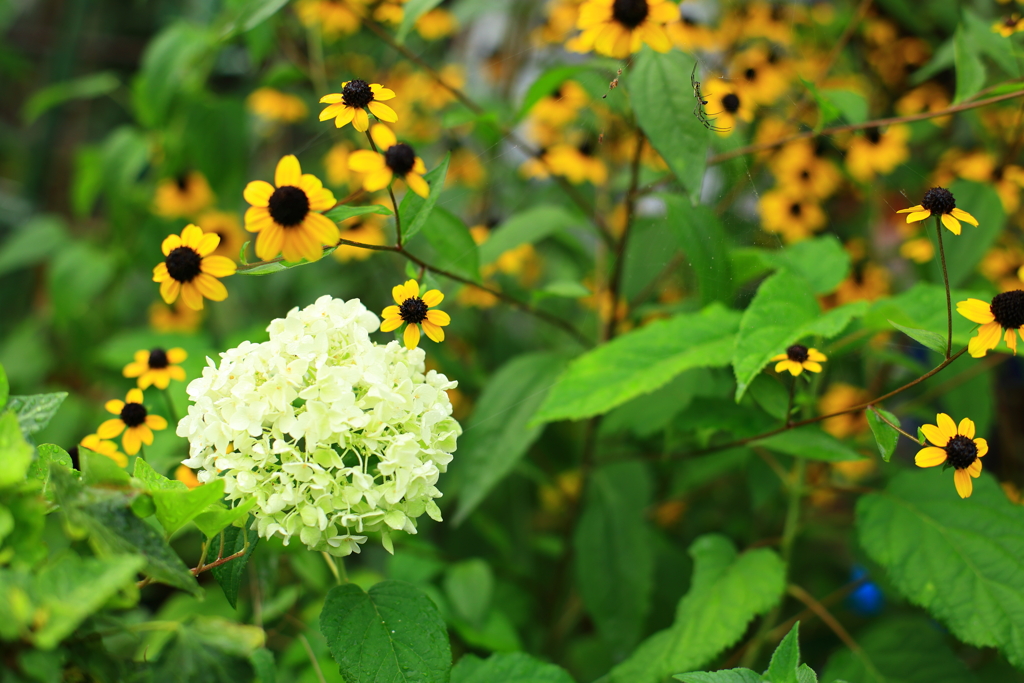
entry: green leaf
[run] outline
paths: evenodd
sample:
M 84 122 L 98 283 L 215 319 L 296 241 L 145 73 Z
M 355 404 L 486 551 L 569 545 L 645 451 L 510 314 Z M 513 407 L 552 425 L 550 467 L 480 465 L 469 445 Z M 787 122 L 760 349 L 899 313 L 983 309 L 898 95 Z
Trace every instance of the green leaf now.
M 479 281 L 479 250 L 467 227 L 460 218 L 443 208 L 436 206 L 422 226 L 422 237 L 426 239 L 430 246 L 430 250 L 423 250 L 421 242 L 417 241 L 415 247 L 417 255 L 434 266 L 470 280 Z
M 366 206 L 356 206 L 344 205 L 338 206 L 324 213 L 324 215 L 333 221 L 340 222 L 354 216 L 373 214 L 388 216 L 394 215 L 392 211 L 383 205 L 375 204 Z
M 646 510 L 652 503 L 653 485 L 647 469 L 638 460 L 608 465 L 595 471 L 586 488 L 586 498 L 574 537 L 574 559 L 578 590 L 587 610 L 593 618 L 598 631 L 612 651 L 613 658 L 617 660 L 628 654 L 640 639 L 649 609 L 653 589 L 654 559 L 651 534 L 646 518 Z
M 995 188 L 989 183 L 977 183 L 958 179 L 948 187 L 956 199 L 957 206 L 971 213 L 979 222 L 978 228 L 964 222 L 961 236 L 954 236 L 943 228 L 948 274 L 951 287 L 961 287 L 976 272 L 978 265 L 1003 231 L 1006 223 L 1006 214 Z M 939 259 L 933 259 L 933 270 L 936 283 L 942 281 Z M 931 239 L 935 239 L 934 221 L 929 218 L 926 229 Z
M 893 424 L 900 425 L 899 418 L 892 413 L 876 406 L 873 410 L 866 410 L 866 417 L 882 458 L 885 462 L 889 462 L 895 450 L 900 434 L 891 426 L 882 420 L 875 412 L 876 411 Z
M 196 516 L 192 521 L 208 538 L 214 537 L 222 530 L 233 525 L 238 526 L 238 522 L 247 518 L 248 514 L 256 503 L 256 498 L 252 497 L 242 502 L 235 507 L 229 508 L 222 505 L 215 505 L 210 507 L 204 512 Z
M 245 549 L 245 554 L 236 559 L 213 568 L 211 572 L 221 588 L 230 605 L 234 608 L 237 606 L 237 598 L 244 576 L 247 564 L 259 540 L 258 530 L 254 526 L 250 529 L 243 529 L 233 526 L 228 526 L 223 530 L 224 538 L 224 557 L 238 553 Z M 246 549 L 246 539 L 248 539 L 248 548 Z
M 564 670 L 553 664 L 542 662 L 524 652 L 495 654 L 484 661 L 472 655 L 464 655 L 451 671 L 450 683 L 574 683 L 573 678 Z
M 225 13 L 229 14 L 220 36 L 226 40 L 231 34 L 249 32 L 269 19 L 287 4 L 288 0 L 246 0 L 236 3 Z
M 832 683 L 838 679 L 858 683 L 975 683 L 975 677 L 962 660 L 950 647 L 949 639 L 932 621 L 920 616 L 901 616 L 889 618 L 873 625 L 864 634 L 857 634 L 856 639 L 867 658 L 881 677 L 872 672 L 865 663 L 865 659 L 845 648 L 830 658 L 822 674 L 822 683 Z
M 861 544 L 873 560 L 885 567 L 893 587 L 914 604 L 926 608 L 933 617 L 943 622 L 960 641 L 979 647 L 998 647 L 1017 668 L 1024 666 L 1024 508 L 1011 503 L 993 478 L 986 473 L 974 481 L 973 496 L 961 501 L 954 488 L 952 473 L 935 467 L 930 471 L 904 471 L 891 480 L 885 491 L 861 497 L 857 506 L 857 526 Z
M 522 244 L 535 243 L 552 234 L 563 231 L 580 223 L 579 217 L 561 206 L 541 204 L 516 214 L 496 227 L 490 234 L 489 238 L 479 248 L 480 262 L 486 265 L 494 262 L 501 254 Z
M 132 86 L 133 104 L 137 117 L 147 128 L 155 128 L 165 124 L 174 103 L 181 100 L 180 95 L 184 92 L 194 92 L 200 89 L 212 64 L 209 58 L 217 42 L 213 30 L 180 20 L 168 26 L 149 42 L 142 57 L 141 68 Z
M 14 413 L 8 410 L 0 414 L 0 463 L 0 489 L 22 482 L 26 478 L 33 459 L 33 447 L 26 442 Z
M 399 206 L 399 215 L 401 219 L 403 240 L 409 240 L 423 227 L 432 212 L 443 189 L 451 156 L 450 151 L 445 157 L 441 164 L 426 174 L 423 178 L 428 182 L 430 190 L 426 199 L 411 191 L 406 192 Z M 410 9 L 408 4 L 405 8 L 406 16 L 409 16 Z
M 753 445 L 759 446 L 800 458 L 834 462 L 862 460 L 863 456 L 843 441 L 840 440 L 812 425 L 788 430 L 753 442 Z
M 719 218 L 711 208 L 703 205 L 693 206 L 679 195 L 661 194 L 661 198 L 666 202 L 668 222 L 675 230 L 687 260 L 696 275 L 702 304 L 720 301 L 726 304 L 731 303 L 734 285 L 729 250 L 730 241 Z
M 981 18 L 967 7 L 962 7 L 962 19 L 972 42 L 982 53 L 990 58 L 995 62 L 1008 74 L 1015 79 L 1020 78 L 1020 68 L 1015 51 L 1014 43 L 1012 39 L 994 35 L 992 28 L 992 22 Z M 1014 89 L 1019 89 L 1019 84 L 1013 84 Z M 993 92 L 989 94 L 994 96 L 1000 93 Z
M 698 313 L 682 314 L 666 320 L 658 321 L 623 335 L 575 359 L 552 389 L 534 418 L 533 423 L 566 419 L 579 419 L 603 413 L 635 397 L 658 389 L 684 370 L 696 367 L 720 367 L 729 363 L 734 337 L 740 318 L 739 314 L 715 303 Z
M 46 427 L 67 396 L 67 392 L 54 392 L 56 393 L 29 395 L 25 396 L 10 396 L 6 407 L 15 413 L 21 429 L 26 436 L 36 433 Z
M 395 37 L 398 44 L 403 44 L 406 38 L 419 18 L 440 4 L 442 0 L 409 0 L 404 6 L 404 11 L 401 23 Z
M 694 115 L 695 98 L 688 84 L 695 60 L 682 52 L 674 51 L 662 54 L 645 47 L 634 59 L 632 67 L 624 77 L 638 122 L 653 147 L 660 154 L 688 194 L 693 205 L 697 205 L 700 197 L 710 133 Z
M 806 664 L 802 664 L 797 671 L 797 683 L 818 683 L 818 678 L 816 673 Z
M 78 78 L 53 84 L 36 91 L 28 99 L 22 109 L 22 117 L 25 124 L 30 125 L 46 112 L 68 101 L 79 99 L 87 99 L 111 93 L 120 86 L 120 81 L 114 73 L 109 71 L 85 75 Z
M 9 395 L 9 381 L 4 367 L 0 363 L 0 406 L 6 406 Z
M 824 99 L 831 103 L 847 122 L 851 124 L 863 123 L 868 120 L 868 103 L 862 94 L 846 89 L 823 89 L 820 94 Z
M 156 491 L 188 491 L 188 487 L 182 482 L 170 479 L 158 473 L 143 458 L 136 458 L 132 476 L 139 481 L 144 489 L 151 492 Z
M 443 584 L 446 596 L 457 615 L 468 622 L 476 628 L 481 628 L 490 610 L 494 587 L 494 577 L 490 567 L 484 560 L 477 558 L 453 564 L 446 572 Z
M 43 262 L 65 245 L 68 239 L 66 224 L 61 218 L 49 215 L 40 215 L 27 221 L 9 236 L 0 248 L 0 275 Z M 5 397 L 0 403 L 5 404 Z
M 130 475 L 123 469 L 113 460 L 107 456 L 84 449 L 80 449 L 80 462 L 83 482 L 90 485 L 125 487 L 130 486 Z
M 924 346 L 940 354 L 945 354 L 947 344 L 945 336 L 935 332 L 903 326 L 889 319 L 891 325 L 912 339 L 918 342 Z
M 250 661 L 256 674 L 256 679 L 258 683 L 276 683 L 276 670 L 273 652 L 265 648 L 261 648 L 250 654 Z
M 825 126 L 839 119 L 842 114 L 838 106 L 825 96 L 822 92 L 813 82 L 800 77 L 800 82 L 808 89 L 815 101 L 818 107 L 818 119 L 814 129 L 816 133 L 821 131 Z
M 448 683 L 451 666 L 451 651 L 444 622 L 432 600 L 412 585 L 398 581 L 385 581 L 376 584 L 367 592 L 352 583 L 333 587 L 328 594 L 320 618 L 321 631 L 346 683 Z
M 767 259 L 777 267 L 786 269 L 804 278 L 810 283 L 813 293 L 818 294 L 827 294 L 834 291 L 850 272 L 850 256 L 836 236 L 822 236 L 816 238 L 800 241 L 782 250 L 765 252 Z
M 156 508 L 156 517 L 168 537 L 197 516 L 212 506 L 220 502 L 224 493 L 224 480 L 220 478 L 187 491 L 173 490 L 156 490 L 151 492 Z
M 539 425 L 528 426 L 529 421 L 565 367 L 565 358 L 551 353 L 522 354 L 498 370 L 487 382 L 459 443 L 459 458 L 452 463 L 453 475 L 459 474 L 460 490 L 458 507 L 453 520 L 453 524 L 460 525 L 494 487 L 500 481 L 511 471 L 539 436 L 543 428 Z
M 752 619 L 777 605 L 785 589 L 785 566 L 774 551 L 763 548 L 738 554 L 732 543 L 723 536 L 711 534 L 697 538 L 688 551 L 695 562 L 690 590 L 678 605 L 674 624 L 643 641 L 630 658 L 613 669 L 609 676 L 610 683 L 658 683 L 667 677 L 703 666 L 742 637 Z M 742 677 L 731 680 L 746 682 Z
M 53 444 L 42 444 L 36 448 L 37 457 L 30 466 L 27 473 L 28 477 L 44 481 L 44 491 L 48 486 L 50 471 L 50 464 L 55 463 L 68 469 L 73 469 L 73 463 L 69 454 L 62 448 Z
M 800 654 L 798 640 L 799 622 L 797 622 L 777 647 L 771 658 L 766 674 L 771 683 L 798 683 L 797 672 L 800 662 Z
M 957 27 L 953 40 L 955 69 L 956 73 L 956 91 L 953 104 L 958 104 L 976 94 L 984 85 L 986 76 L 985 67 L 978 52 L 977 44 L 971 40 L 969 33 L 963 24 Z M 996 37 L 991 35 L 990 40 Z
M 678 674 L 673 677 L 676 679 L 688 683 L 762 683 L 763 680 L 761 676 L 752 670 L 740 668 L 741 669 L 734 669 L 711 672 L 697 672 Z
M 516 122 L 521 120 L 533 107 L 539 100 L 553 94 L 566 80 L 570 80 L 575 74 L 592 68 L 587 65 L 560 65 L 551 68 L 541 74 L 528 88 L 521 105 L 515 117 Z

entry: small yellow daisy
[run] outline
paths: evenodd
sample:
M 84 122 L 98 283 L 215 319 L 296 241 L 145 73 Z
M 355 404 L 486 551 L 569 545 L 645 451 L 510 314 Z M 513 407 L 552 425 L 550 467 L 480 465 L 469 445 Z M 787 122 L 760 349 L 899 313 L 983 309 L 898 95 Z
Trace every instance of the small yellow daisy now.
M 827 357 L 814 348 L 809 348 L 799 344 L 795 344 L 788 347 L 785 353 L 774 356 L 771 361 L 776 362 L 775 371 L 780 373 L 787 370 L 794 377 L 800 375 L 805 369 L 809 372 L 818 373 L 822 371 L 821 363 L 826 361 Z
M 970 214 L 956 207 L 955 198 L 949 190 L 940 187 L 936 187 L 926 191 L 922 204 L 898 211 L 897 213 L 908 213 L 907 224 L 923 220 L 933 215 L 938 215 L 943 225 L 957 236 L 961 234 L 961 220 L 978 227 L 978 221 Z
M 117 400 L 110 400 L 105 405 L 106 410 L 118 417 L 103 422 L 97 430 L 97 436 L 101 439 L 112 439 L 124 433 L 122 440 L 122 446 L 127 455 L 134 455 L 139 452 L 142 444 L 151 445 L 153 441 L 153 430 L 165 430 L 168 425 L 166 419 L 157 415 L 150 415 L 143 404 L 144 397 L 142 390 L 135 388 L 128 392 L 125 401 Z
M 126 467 L 128 463 L 127 456 L 119 451 L 116 444 L 112 441 L 105 440 L 101 440 L 97 434 L 89 434 L 80 441 L 79 448 L 83 448 L 105 456 L 117 463 L 122 468 Z
M 975 358 L 984 357 L 988 351 L 995 348 L 1002 335 L 1007 346 L 1015 355 L 1017 346 L 1016 334 L 1020 334 L 1024 339 L 1024 291 L 1014 290 L 995 295 L 990 304 L 973 298 L 957 303 L 957 311 L 967 319 L 981 325 L 976 336 L 969 341 L 968 350 L 971 356 Z
M 439 343 L 446 338 L 442 327 L 450 324 L 451 318 L 447 313 L 439 310 L 427 310 L 440 304 L 445 296 L 437 289 L 428 290 L 421 298 L 418 281 L 410 279 L 403 284 L 395 286 L 392 293 L 396 305 L 387 306 L 382 313 L 381 332 L 388 332 L 398 329 L 402 324 L 407 324 L 404 334 L 404 345 L 410 349 L 418 347 L 421 325 L 425 334 L 432 340 Z
M 184 370 L 179 364 L 187 359 L 187 352 L 179 347 L 167 350 L 157 347 L 150 350 L 139 350 L 134 355 L 134 361 L 123 368 L 123 375 L 128 378 L 137 378 L 137 387 L 143 390 L 152 385 L 160 389 L 166 389 L 169 385 L 171 380 L 184 381 L 186 377 Z
M 363 187 L 366 191 L 372 192 L 386 188 L 395 176 L 402 178 L 413 192 L 425 198 L 429 195 L 429 185 L 422 177 L 426 172 L 426 168 L 422 160 L 408 144 L 399 142 L 391 130 L 382 124 L 375 124 L 369 134 L 380 151 L 356 150 L 349 155 L 348 163 L 351 170 L 364 174 Z
M 356 79 L 342 83 L 342 92 L 329 94 L 322 97 L 319 102 L 329 105 L 319 115 L 320 122 L 334 118 L 337 129 L 351 123 L 357 131 L 365 132 L 369 127 L 368 109 L 378 120 L 393 123 L 398 120 L 397 113 L 390 107 L 381 102 L 395 98 L 395 92 L 378 84 L 369 84 L 362 80 Z
M 931 467 L 947 463 L 955 469 L 954 480 L 957 492 L 962 499 L 970 496 L 973 488 L 972 479 L 980 476 L 982 469 L 981 459 L 988 451 L 987 441 L 982 438 L 974 438 L 976 429 L 972 420 L 964 418 L 958 426 L 948 414 L 937 414 L 937 425 L 924 424 L 921 429 L 925 436 L 934 446 L 925 447 L 916 454 L 915 463 L 920 467 Z
M 235 274 L 236 265 L 231 259 L 213 254 L 220 242 L 220 237 L 212 233 L 205 233 L 198 226 L 190 224 L 183 229 L 181 235 L 169 235 L 162 243 L 162 250 L 166 260 L 153 268 L 153 281 L 160 283 L 160 293 L 166 304 L 173 304 L 180 294 L 183 302 L 194 310 L 202 310 L 204 297 L 213 301 L 223 301 L 228 295 L 227 288 L 217 279 Z

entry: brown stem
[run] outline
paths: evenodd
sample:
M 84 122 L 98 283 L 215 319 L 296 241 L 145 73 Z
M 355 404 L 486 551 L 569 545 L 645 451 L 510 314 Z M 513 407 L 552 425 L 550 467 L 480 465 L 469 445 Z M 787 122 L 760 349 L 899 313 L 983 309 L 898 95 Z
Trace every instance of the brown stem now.
M 923 445 L 917 437 L 911 435 L 902 429 L 899 425 L 895 424 L 884 416 L 874 405 L 868 407 L 876 416 L 879 419 L 888 425 L 907 438 L 919 445 Z
M 886 680 L 879 672 L 865 652 L 840 623 L 828 610 L 825 606 L 799 585 L 791 584 L 787 588 L 787 593 L 798 600 L 806 606 L 827 625 L 832 632 L 861 660 L 878 682 Z
M 235 559 L 242 557 L 247 552 L 248 548 L 243 548 L 243 549 L 227 557 L 218 558 L 217 560 L 208 564 L 203 564 L 189 570 L 196 576 L 204 571 L 220 566 Z
M 949 359 L 951 353 L 952 337 L 952 321 L 951 294 L 943 243 L 942 230 L 942 225 L 940 215 L 935 215 L 936 226 L 940 255 L 941 265 L 944 283 L 947 307 L 947 343 L 946 347 L 945 358 Z
M 638 128 L 637 133 L 637 143 L 632 162 L 630 174 L 630 184 L 625 197 L 625 225 L 623 233 L 615 248 L 615 261 L 608 291 L 611 302 L 611 311 L 603 335 L 605 341 L 609 341 L 614 338 L 617 330 L 618 316 L 618 302 L 625 266 L 627 248 L 632 229 L 635 208 L 641 157 L 646 140 L 643 133 Z
M 792 422 L 792 409 L 794 401 L 796 384 L 798 379 L 797 376 L 793 376 L 789 391 L 788 402 L 785 417 L 785 426 L 789 426 Z

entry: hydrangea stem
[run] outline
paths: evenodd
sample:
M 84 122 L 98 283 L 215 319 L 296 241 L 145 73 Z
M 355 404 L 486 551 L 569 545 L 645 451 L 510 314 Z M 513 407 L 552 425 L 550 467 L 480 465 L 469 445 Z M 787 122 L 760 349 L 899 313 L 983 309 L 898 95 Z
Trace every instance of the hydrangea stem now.
M 936 227 L 940 256 L 941 266 L 944 282 L 947 307 L 947 342 L 945 355 L 945 359 L 949 360 L 951 355 L 952 333 L 951 293 L 945 256 L 944 251 L 941 220 L 940 216 L 936 215 Z

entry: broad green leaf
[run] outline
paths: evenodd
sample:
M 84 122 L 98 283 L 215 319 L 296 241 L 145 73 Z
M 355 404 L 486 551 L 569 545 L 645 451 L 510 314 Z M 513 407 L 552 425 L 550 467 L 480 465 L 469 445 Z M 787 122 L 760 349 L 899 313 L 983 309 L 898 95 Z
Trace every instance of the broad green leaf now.
M 708 369 L 702 368 L 695 368 L 681 373 L 667 384 L 650 393 L 639 396 L 616 408 L 606 415 L 600 426 L 601 435 L 618 433 L 629 431 L 641 437 L 648 437 L 666 428 L 675 416 L 688 408 L 696 397 L 709 395 L 708 389 L 715 385 Z
M 486 265 L 494 262 L 501 254 L 522 244 L 535 243 L 547 236 L 567 229 L 580 223 L 580 218 L 561 206 L 541 204 L 516 214 L 493 229 L 488 239 L 479 247 L 480 263 Z
M 464 655 L 451 671 L 450 683 L 574 683 L 573 678 L 565 671 L 556 665 L 540 661 L 524 652 L 494 654 L 484 661 L 471 654 Z
M 250 510 L 256 505 L 256 498 L 252 497 L 231 508 L 221 505 L 215 505 L 210 507 L 204 512 L 196 516 L 192 521 L 209 539 L 215 536 L 222 530 L 233 525 L 237 526 L 240 521 L 246 519 Z
M 799 623 L 798 621 L 779 644 L 772 656 L 765 676 L 773 683 L 798 683 L 797 672 L 800 662 L 800 654 L 798 641 Z
M 645 46 L 635 57 L 631 68 L 624 77 L 637 120 L 652 146 L 660 154 L 688 194 L 694 207 L 699 201 L 706 162 L 706 155 L 711 134 L 693 114 L 695 100 L 688 82 L 695 62 L 693 58 L 679 51 L 658 53 Z
M 907 327 L 890 320 L 891 325 L 912 339 L 918 342 L 924 346 L 940 354 L 945 354 L 947 343 L 945 336 L 931 331 Z
M 61 218 L 50 215 L 41 215 L 32 218 L 11 234 L 0 247 L 0 275 L 43 262 L 65 245 L 68 239 L 66 223 Z M 0 405 L 6 402 L 5 396 Z
M 755 445 L 796 457 L 832 462 L 862 460 L 863 456 L 843 441 L 839 440 L 815 426 L 811 425 L 788 430 L 753 442 Z
M 674 678 L 685 683 L 762 683 L 762 676 L 751 670 L 739 668 L 739 669 L 722 670 L 713 672 L 697 672 L 678 674 L 674 676 Z
M 832 104 L 847 122 L 851 124 L 863 123 L 868 120 L 868 104 L 863 95 L 848 89 L 825 89 L 820 92 L 822 97 Z
M 102 175 L 105 188 L 110 192 L 126 192 L 133 188 L 150 158 L 150 143 L 142 130 L 126 125 L 118 128 L 111 132 L 104 141 L 101 149 Z
M 816 673 L 806 664 L 802 664 L 797 671 L 797 683 L 818 683 L 818 678 Z M 844 682 L 836 682 L 840 683 Z
M 935 469 L 900 472 L 883 491 L 862 497 L 857 504 L 857 527 L 862 546 L 873 560 L 884 566 L 893 587 L 914 604 L 925 608 L 962 642 L 979 647 L 998 647 L 1017 668 L 1024 666 L 1024 508 L 1010 502 L 995 480 L 985 472 L 975 481 L 972 497 L 961 501 L 954 488 L 952 472 Z
M 695 562 L 690 590 L 678 605 L 674 624 L 669 628 L 656 633 L 641 643 L 629 659 L 614 668 L 609 675 L 609 683 L 657 683 L 672 675 L 701 667 L 741 638 L 754 618 L 766 612 L 779 603 L 785 588 L 785 566 L 774 551 L 762 548 L 739 554 L 729 540 L 719 535 L 704 535 L 695 540 L 689 551 Z
M 136 458 L 132 476 L 140 482 L 145 490 L 150 491 L 187 491 L 188 487 L 182 482 L 170 479 L 158 473 L 143 458 Z
M 410 584 L 397 581 L 386 581 L 375 584 L 368 592 L 351 583 L 332 588 L 328 594 L 320 618 L 320 628 L 346 683 L 448 683 L 451 666 L 451 652 L 445 625 L 434 603 L 426 595 Z
M 182 93 L 199 90 L 211 65 L 209 57 L 216 44 L 216 37 L 213 30 L 180 20 L 168 26 L 149 42 L 142 57 L 141 69 L 135 79 L 132 90 L 134 110 L 139 120 L 148 128 L 155 128 L 165 123 L 172 107 Z
M 745 466 L 752 454 L 748 448 L 733 448 L 709 455 L 687 458 L 674 464 L 675 472 L 672 480 L 671 491 L 671 497 L 680 497 L 733 471 L 738 470 Z M 725 405 L 736 406 L 731 401 Z
M 460 218 L 443 208 L 436 206 L 422 226 L 422 236 L 429 243 L 430 249 L 425 251 L 418 240 L 415 244 L 415 253 L 433 266 L 470 280 L 479 281 L 479 250 L 467 227 Z
M 103 169 L 103 155 L 99 145 L 79 145 L 75 151 L 74 158 L 74 168 L 70 193 L 71 208 L 75 217 L 79 219 L 87 218 L 91 214 L 97 199 L 104 186 Z
M 991 21 L 982 18 L 965 6 L 961 8 L 962 20 L 974 46 L 995 62 L 1009 75 L 1015 79 L 1020 78 L 1020 66 L 1015 50 L 1014 39 L 998 37 L 993 33 Z M 1019 89 L 1019 84 L 1013 84 L 1014 89 Z M 1000 93 L 992 92 L 993 96 Z
M 175 625 L 167 644 L 160 649 L 159 657 L 151 666 L 153 680 L 166 681 L 183 681 L 209 683 L 234 683 L 251 680 L 253 672 L 248 660 L 256 652 L 265 645 L 265 632 L 260 628 L 237 623 L 218 616 L 198 615 Z M 147 660 L 152 662 L 150 648 L 146 648 Z
M 254 526 L 250 529 L 242 529 L 232 526 L 228 526 L 223 530 L 224 538 L 224 558 L 245 550 L 245 554 L 236 559 L 218 566 L 210 570 L 231 606 L 236 607 L 238 593 L 245 575 L 245 570 L 249 560 L 259 540 L 258 530 Z M 246 548 L 246 539 L 248 539 L 248 548 Z
M 411 191 L 406 192 L 399 206 L 399 214 L 403 239 L 406 241 L 413 237 L 423 226 L 433 210 L 444 187 L 446 176 L 451 156 L 448 152 L 441 164 L 423 176 L 431 188 L 426 199 Z M 406 6 L 405 10 L 407 17 L 410 9 Z
M 823 94 L 823 93 L 813 82 L 800 77 L 799 79 L 802 85 L 810 92 L 818 107 L 818 118 L 814 130 L 816 133 L 821 131 L 825 126 L 837 120 L 842 116 L 842 112 L 836 104 Z
M 393 215 L 393 212 L 385 206 L 378 204 L 363 206 L 340 205 L 324 213 L 325 216 L 336 222 L 340 222 L 354 216 L 373 214 L 388 216 Z
M 85 449 L 80 449 L 80 463 L 83 482 L 89 485 L 123 487 L 130 487 L 130 475 L 123 469 L 112 459 L 104 455 Z
M 653 485 L 649 473 L 641 462 L 631 461 L 604 466 L 594 472 L 586 488 L 586 497 L 574 537 L 574 560 L 577 585 L 580 595 L 600 634 L 612 650 L 613 658 L 620 659 L 629 653 L 640 639 L 648 612 L 653 588 L 654 560 L 651 532 L 646 519 L 646 510 L 652 504 Z
M 856 634 L 856 640 L 879 675 L 875 674 L 867 667 L 863 658 L 844 648 L 830 658 L 822 674 L 822 683 L 834 683 L 838 679 L 856 683 L 975 683 L 976 679 L 960 657 L 952 650 L 950 640 L 933 622 L 920 616 L 898 616 L 873 624 L 864 634 Z
M 458 508 L 452 520 L 455 525 L 461 524 L 498 482 L 509 473 L 538 437 L 543 429 L 541 425 L 527 425 L 565 366 L 565 358 L 551 353 L 537 353 L 518 356 L 494 373 L 487 383 L 459 441 L 459 458 L 452 463 L 453 473 L 459 476 L 460 489 Z
M 954 67 L 954 42 L 951 37 L 936 48 L 929 62 L 912 74 L 910 79 L 910 83 L 915 86 L 919 85 L 941 72 Z
M 26 396 L 10 396 L 6 407 L 15 413 L 21 429 L 26 436 L 33 434 L 45 428 L 57 411 L 67 396 L 67 392 L 54 392 L 56 393 L 30 395 Z
M 156 517 L 168 537 L 197 516 L 212 506 L 220 502 L 224 492 L 224 480 L 220 478 L 187 491 L 173 490 L 156 490 L 151 492 L 156 508 Z
M 7 402 L 9 394 L 9 381 L 4 367 L 0 364 L 0 406 L 5 406 Z
M 731 303 L 734 285 L 728 247 L 730 242 L 718 217 L 711 208 L 703 205 L 693 206 L 679 195 L 661 194 L 661 198 L 666 202 L 668 222 L 675 230 L 687 260 L 697 278 L 702 304 L 708 304 L 716 300 L 727 304 Z
M 400 44 L 404 43 L 406 38 L 419 18 L 440 4 L 442 0 L 409 0 L 403 7 L 404 11 L 401 23 L 396 34 L 396 41 Z
M 573 76 L 582 71 L 588 70 L 590 67 L 584 64 L 575 64 L 573 65 L 561 65 L 553 67 L 544 72 L 531 84 L 523 98 L 522 103 L 515 118 L 516 122 L 521 120 L 539 100 L 553 94 L 566 80 L 570 80 Z
M 543 296 L 553 296 L 565 298 L 578 299 L 590 296 L 594 293 L 581 283 L 574 281 L 556 281 L 546 285 L 541 289 L 533 293 L 535 298 L 539 298 Z
M 250 31 L 269 19 L 283 7 L 287 4 L 288 0 L 245 0 L 235 3 L 225 12 L 229 15 L 226 19 L 221 34 L 222 38 L 226 38 L 235 33 L 242 33 Z
M 114 73 L 108 71 L 85 75 L 74 79 L 57 83 L 35 91 L 28 99 L 22 109 L 22 117 L 25 123 L 30 125 L 46 112 L 68 101 L 79 99 L 86 99 L 108 94 L 120 87 L 120 81 Z
M 26 478 L 33 459 L 33 447 L 25 441 L 16 416 L 12 411 L 8 410 L 0 414 L 0 463 L 0 489 L 22 482 Z
M 945 340 L 947 327 L 945 290 L 941 284 L 917 283 L 908 289 L 893 297 L 879 299 L 873 303 L 864 318 L 863 324 L 865 328 L 880 331 L 891 331 L 894 322 L 910 328 L 934 332 Z M 957 313 L 955 307 L 957 302 L 973 297 L 988 300 L 992 294 L 982 291 L 953 290 L 951 298 L 953 305 L 953 330 L 954 352 L 958 346 L 967 344 L 977 325 Z M 965 230 L 974 226 L 965 225 Z
M 948 187 L 954 195 L 957 206 L 972 214 L 979 223 L 978 227 L 962 222 L 962 234 L 955 237 L 943 227 L 943 237 L 950 287 L 960 287 L 976 272 L 978 265 L 1005 227 L 1006 217 L 1000 198 L 992 184 L 956 180 Z M 933 276 L 938 284 L 942 282 L 939 258 L 935 258 L 932 264 Z M 923 225 L 934 242 L 936 238 L 933 219 L 928 219 Z
M 972 40 L 966 27 L 962 24 L 957 27 L 953 40 L 955 69 L 956 73 L 956 89 L 954 104 L 958 104 L 976 94 L 984 85 L 986 76 L 985 67 L 980 56 L 977 43 Z M 996 39 L 996 35 L 989 38 Z
M 256 679 L 258 683 L 276 683 L 276 670 L 273 652 L 265 648 L 261 648 L 250 654 L 250 661 L 256 674 Z
M 490 567 L 485 560 L 477 558 L 453 564 L 446 572 L 443 583 L 446 596 L 457 615 L 476 628 L 481 628 L 490 610 L 494 587 L 494 577 Z
M 780 268 L 784 268 L 804 278 L 810 283 L 813 293 L 818 294 L 826 294 L 832 292 L 848 275 L 850 268 L 850 256 L 836 236 L 822 236 L 798 242 L 782 250 L 765 252 L 768 261 Z
M 73 469 L 73 463 L 69 454 L 62 448 L 53 444 L 42 444 L 36 448 L 37 457 L 30 466 L 28 472 L 28 477 L 41 480 L 45 482 L 44 490 L 48 488 L 51 463 L 55 463 L 68 469 Z
M 876 406 L 873 410 L 869 409 L 865 411 L 867 420 L 882 458 L 885 462 L 889 462 L 896 448 L 900 434 L 891 426 L 876 415 L 875 410 L 892 423 L 896 425 L 900 424 L 899 418 L 892 413 Z
M 728 364 L 740 315 L 715 303 L 698 313 L 682 314 L 666 320 L 658 321 L 623 335 L 575 359 L 549 393 L 534 419 L 534 423 L 567 419 L 579 419 L 603 413 L 635 397 L 658 389 L 684 370 L 697 367 L 720 367 Z

